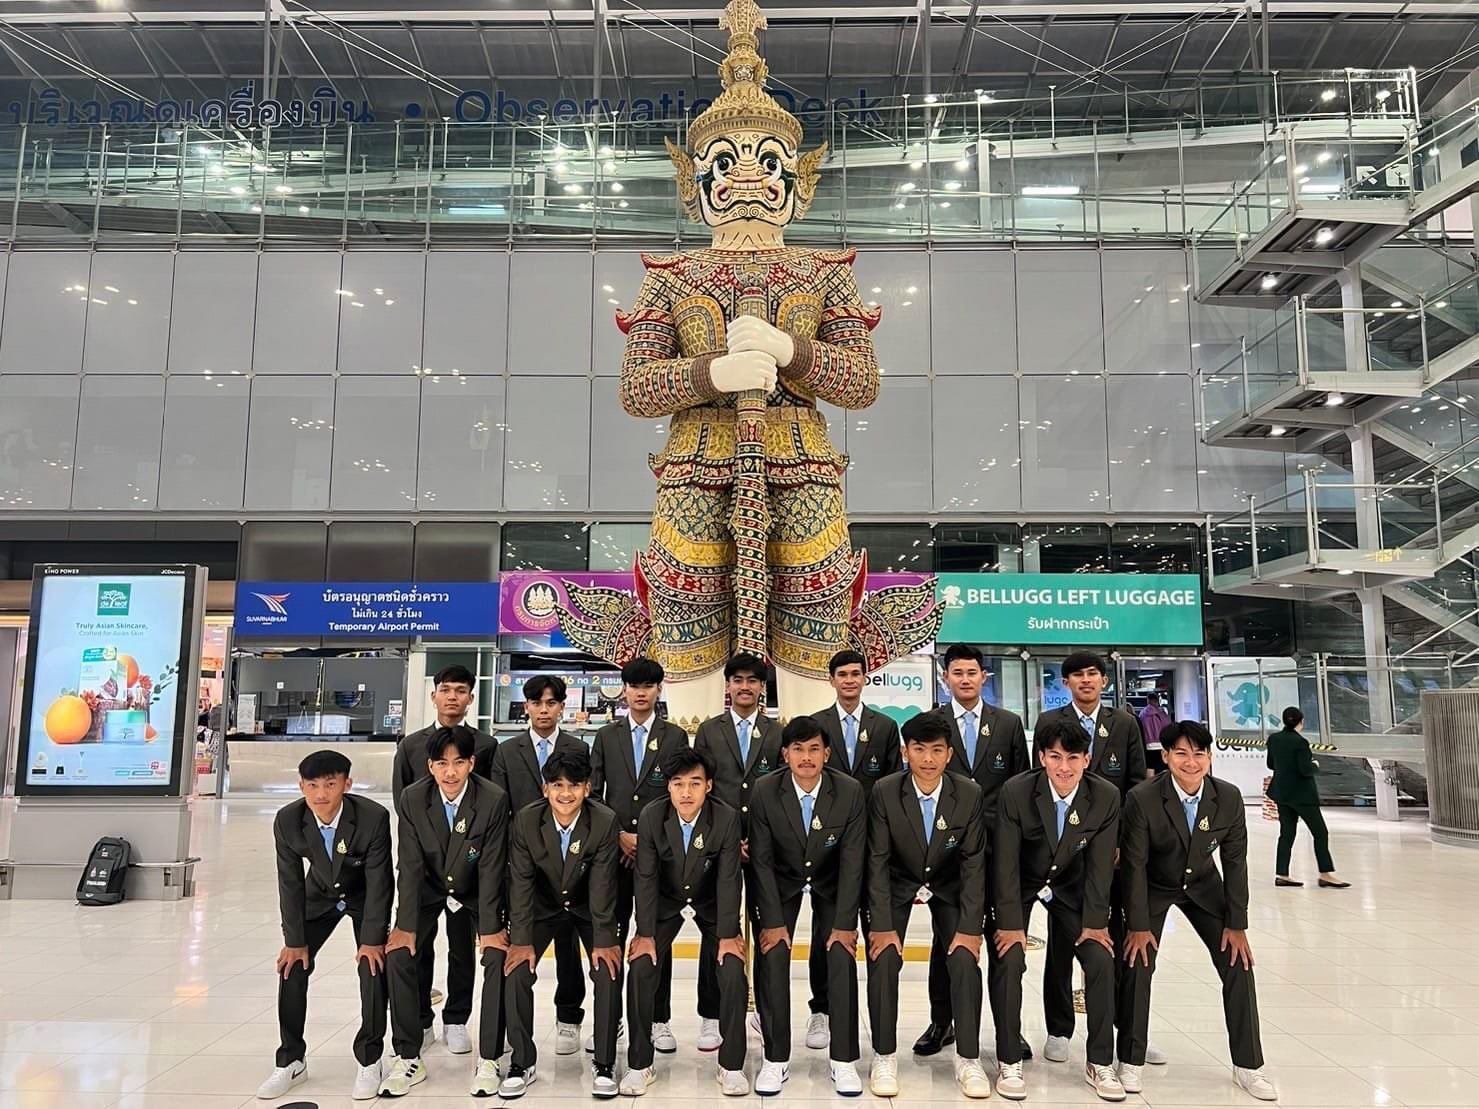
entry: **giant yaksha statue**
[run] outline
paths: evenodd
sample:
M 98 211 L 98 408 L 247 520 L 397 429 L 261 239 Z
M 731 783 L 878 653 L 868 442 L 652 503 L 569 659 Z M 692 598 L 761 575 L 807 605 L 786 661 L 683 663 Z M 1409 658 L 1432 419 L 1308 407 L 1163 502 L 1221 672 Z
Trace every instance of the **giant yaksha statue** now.
M 666 445 L 651 461 L 658 485 L 650 546 L 636 561 L 637 598 L 566 584 L 571 604 L 561 614 L 570 639 L 615 662 L 647 650 L 665 666 L 670 716 L 691 725 L 723 704 L 722 666 L 734 651 L 752 651 L 776 664 L 781 712 L 788 717 L 822 708 L 832 700 L 826 664 L 833 653 L 852 644 L 878 666 L 931 640 L 938 624 L 930 583 L 865 593 L 866 555 L 850 546 L 841 482 L 848 460 L 833 447 L 817 399 L 848 409 L 866 408 L 879 397 L 879 371 L 870 334 L 881 313 L 863 306 L 850 265 L 853 251 L 786 248 L 782 229 L 805 213 L 814 197 L 825 147 L 801 153 L 802 125 L 763 89 L 768 72 L 756 38 L 766 19 L 752 0 L 731 0 L 720 20 L 729 33 L 729 51 L 719 70 L 724 91 L 690 124 L 690 153 L 668 143 L 684 210 L 713 229 L 711 248 L 642 259 L 647 272 L 633 309 L 617 317 L 627 339 L 620 384 L 622 405 L 631 416 L 670 419 Z

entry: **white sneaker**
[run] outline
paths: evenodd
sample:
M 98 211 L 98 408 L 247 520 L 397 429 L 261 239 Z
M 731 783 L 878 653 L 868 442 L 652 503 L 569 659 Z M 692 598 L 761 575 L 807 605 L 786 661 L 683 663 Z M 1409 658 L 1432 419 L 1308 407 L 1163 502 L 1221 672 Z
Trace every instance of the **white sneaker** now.
M 306 1061 L 300 1060 L 283 1067 L 275 1067 L 259 1087 L 256 1095 L 259 1099 L 270 1100 L 284 1096 L 289 1090 L 306 1076 Z
M 1148 1043 L 1145 1058 L 1145 1064 L 1155 1066 L 1164 1066 L 1168 1064 L 1169 1058 L 1163 1050 L 1153 1043 Z
M 670 1054 L 677 1052 L 677 1043 L 669 1022 L 653 1022 L 651 1039 L 654 1050 L 659 1053 Z
M 1122 1087 L 1127 1094 L 1141 1093 L 1143 1089 L 1142 1067 L 1122 1062 L 1118 1068 L 1118 1074 Z
M 585 1037 L 583 1044 L 584 1053 L 590 1054 L 594 1054 L 595 1048 L 595 1038 L 593 1033 Z M 624 1020 L 619 1020 L 617 1032 L 617 1041 L 620 1042 L 624 1037 L 625 1033 L 624 1024 Z M 654 1040 L 656 1036 L 656 1023 L 654 1023 Z
M 899 1095 L 896 1055 L 875 1055 L 870 1071 L 869 1087 L 874 1096 L 883 1097 L 895 1097 Z
M 607 1099 L 616 1097 L 620 1091 L 613 1066 L 593 1065 L 592 1080 L 592 1096 L 599 1099 Z
M 491 1097 L 497 1094 L 502 1081 L 498 1060 L 482 1059 L 476 1069 L 470 1091 L 471 1096 L 478 1097 Z
M 576 1054 L 582 1049 L 580 1025 L 557 1022 L 556 1027 L 556 1037 L 555 1054 L 562 1056 Z M 593 1044 L 590 1050 L 594 1051 Z
M 379 1092 L 381 1096 L 398 1097 L 406 1095 L 412 1087 L 424 1081 L 426 1077 L 426 1070 L 420 1058 L 408 1059 L 392 1056 L 387 1067 L 386 1075 L 380 1085 Z
M 1002 1097 L 1012 1100 L 1024 1100 L 1027 1096 L 1027 1089 L 1024 1078 L 1024 1065 L 1020 1061 L 1016 1063 L 1001 1063 L 998 1068 L 996 1090 Z
M 854 1062 L 830 1061 L 830 1069 L 835 1093 L 840 1096 L 849 1097 L 861 1096 L 863 1089 L 863 1084 Z
M 1109 1101 L 1121 1101 L 1125 1099 L 1126 1092 L 1112 1066 L 1096 1065 L 1088 1062 L 1085 1071 L 1085 1079 L 1101 1099 Z
M 809 1017 L 806 1032 L 805 1043 L 808 1048 L 815 1049 L 826 1049 L 830 1043 L 830 1030 L 828 1013 L 814 1013 Z
M 534 1066 L 524 1068 L 515 1064 L 510 1066 L 509 1072 L 503 1079 L 498 1090 L 498 1095 L 504 1099 L 513 1099 L 521 1097 L 526 1093 L 528 1087 L 536 1081 L 536 1070 Z
M 423 1031 L 422 1050 L 424 1051 L 430 1048 L 436 1041 L 436 1037 L 434 1027 L 428 1027 Z
M 754 1092 L 761 1096 L 772 1096 L 780 1093 L 783 1085 L 789 1079 L 789 1065 L 785 1062 L 774 1062 L 765 1060 L 757 1075 L 754 1085 Z
M 721 1067 L 717 1071 L 717 1080 L 723 1095 L 734 1097 L 745 1096 L 750 1093 L 750 1086 L 747 1078 L 742 1070 L 728 1070 Z
M 1067 1062 L 1070 1056 L 1070 1038 L 1049 1035 L 1044 1042 L 1043 1055 L 1046 1060 L 1052 1062 Z
M 619 1093 L 624 1096 L 641 1096 L 657 1081 L 654 1067 L 648 1067 L 637 1069 L 628 1069 L 619 1082 Z
M 472 1050 L 472 1043 L 466 1025 L 443 1025 L 443 1040 L 448 1052 L 457 1055 L 469 1054 Z
M 710 1052 L 717 1051 L 722 1044 L 718 1019 L 701 1018 L 700 1031 L 696 1043 L 697 1049 L 703 1052 Z
M 352 1100 L 373 1100 L 378 1096 L 381 1073 L 379 1061 L 370 1065 L 362 1065 L 358 1067 L 351 1095 Z
M 1273 1082 L 1265 1073 L 1262 1068 L 1254 1069 L 1234 1067 L 1235 1082 L 1241 1088 L 1257 1099 L 1265 1101 L 1272 1101 L 1278 1098 L 1277 1088 Z
M 992 1092 L 990 1081 L 978 1059 L 957 1058 L 955 1066 L 956 1081 L 963 1095 L 968 1098 L 977 1099 L 989 1098 Z

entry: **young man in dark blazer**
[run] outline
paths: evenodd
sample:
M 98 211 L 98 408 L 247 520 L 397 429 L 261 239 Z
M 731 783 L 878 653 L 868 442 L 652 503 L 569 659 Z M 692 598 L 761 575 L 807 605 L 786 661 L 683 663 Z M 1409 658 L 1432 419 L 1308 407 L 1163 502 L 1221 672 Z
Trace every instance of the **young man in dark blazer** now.
M 615 1065 L 620 1005 L 622 950 L 617 933 L 615 910 L 619 849 L 616 816 L 608 807 L 590 799 L 591 760 L 583 750 L 552 752 L 543 767 L 545 801 L 522 808 L 512 820 L 509 851 L 508 948 L 505 964 L 505 1008 L 513 1059 L 497 1093 L 505 1099 L 520 1098 L 535 1080 L 536 1051 L 533 1032 L 535 972 L 540 956 L 563 922 L 572 926 L 591 955 L 595 1018 L 595 1038 L 592 1092 L 596 1098 L 614 1098 L 618 1092 Z
M 869 795 L 868 840 L 868 1003 L 874 1055 L 869 1084 L 874 1097 L 899 1096 L 896 1054 L 899 987 L 908 922 L 916 899 L 927 905 L 935 943 L 945 950 L 953 1010 L 957 1024 L 955 1077 L 963 1095 L 972 1098 L 989 1098 L 992 1086 L 979 1060 L 979 1027 L 982 993 L 979 959 L 986 905 L 987 829 L 980 787 L 969 778 L 946 771 L 951 758 L 949 722 L 942 714 L 930 711 L 913 717 L 902 728 L 908 770 L 882 779 Z
M 1013 712 L 992 705 L 981 696 L 989 674 L 983 654 L 971 644 L 954 644 L 947 649 L 942 661 L 945 682 L 951 693 L 951 702 L 939 710 L 950 721 L 952 758 L 948 770 L 973 779 L 981 788 L 988 829 L 994 820 L 999 789 L 1008 779 L 1029 769 L 1029 757 L 1022 720 Z M 928 986 L 931 1021 L 912 1048 L 915 1054 L 929 1057 L 954 1041 L 950 987 L 943 951 L 935 944 L 931 949 Z M 986 864 L 990 868 L 990 844 Z M 1026 1057 L 1031 1055 L 1024 1042 Z
M 454 664 L 436 672 L 431 699 L 437 717 L 432 724 L 406 736 L 397 746 L 392 769 L 392 800 L 398 803 L 403 788 L 427 776 L 427 743 L 439 728 L 462 726 L 475 697 L 475 677 L 466 667 Z M 448 1051 L 454 1054 L 469 1054 L 473 1047 L 466 1027 L 472 1011 L 477 945 L 470 929 L 471 917 L 467 914 L 450 913 L 446 915 L 447 989 L 442 1011 L 443 1038 Z M 434 1042 L 432 996 L 435 961 L 435 932 L 428 943 L 418 951 L 422 1001 L 421 1018 L 424 1031 L 424 1047 Z M 493 737 L 475 729 L 474 774 L 488 778 L 497 742 Z
M 752 869 L 748 863 L 748 827 L 752 788 L 758 780 L 780 768 L 781 725 L 766 717 L 760 705 L 766 688 L 766 663 L 752 654 L 737 654 L 725 664 L 724 672 L 730 709 L 702 722 L 695 736 L 694 748 L 705 752 L 714 768 L 714 795 L 737 812 L 740 823 L 741 851 L 746 898 L 753 901 Z M 718 958 L 713 938 L 705 935 L 701 945 L 697 989 L 700 1030 L 697 1045 L 700 1051 L 716 1051 L 722 1039 L 719 1018 Z M 763 981 L 756 979 L 756 990 L 763 991 Z
M 1313 759 L 1309 743 L 1300 730 L 1305 718 L 1299 707 L 1285 707 L 1282 714 L 1284 729 L 1268 737 L 1266 762 L 1273 775 L 1267 791 L 1270 799 L 1276 802 L 1281 829 L 1276 850 L 1275 886 L 1296 888 L 1304 883 L 1289 876 L 1290 859 L 1299 821 L 1303 820 L 1310 829 L 1319 872 L 1319 888 L 1349 889 L 1349 883 L 1337 877 L 1329 848 L 1328 832 L 1321 813 L 1317 781 L 1318 763 Z
M 837 652 L 829 661 L 829 680 L 838 697 L 834 706 L 812 716 L 828 736 L 830 748 L 828 769 L 850 775 L 863 787 L 865 797 L 877 780 L 901 769 L 899 729 L 896 721 L 863 703 L 862 695 L 867 683 L 866 659 L 860 652 L 849 649 Z M 824 947 L 812 945 L 808 964 L 811 993 L 805 1043 L 808 1048 L 825 1049 L 829 1042 L 828 953 Z
M 746 1096 L 751 1090 L 743 1069 L 746 1052 L 745 1012 L 748 992 L 744 965 L 745 947 L 740 925 L 740 824 L 738 812 L 711 795 L 714 783 L 713 766 L 706 752 L 691 748 L 677 752 L 667 764 L 668 797 L 648 804 L 639 819 L 637 868 L 634 900 L 635 932 L 628 949 L 628 1070 L 620 1082 L 621 1095 L 641 1096 L 655 1080 L 651 1026 L 661 962 L 672 960 L 671 947 L 686 918 L 695 921 L 703 938 L 712 938 L 717 957 L 720 1033 L 718 1083 L 725 1096 Z
M 818 720 L 804 715 L 791 719 L 782 730 L 782 757 L 788 769 L 760 780 L 753 791 L 749 839 L 756 897 L 751 909 L 758 949 L 755 976 L 766 978 L 761 1015 L 765 1061 L 754 1083 L 757 1095 L 777 1095 L 789 1076 L 791 951 L 804 892 L 811 892 L 811 953 L 820 955 L 829 975 L 831 1077 L 837 1094 L 855 1097 L 863 1092 L 855 1061 L 859 1058 L 856 966 L 857 922 L 867 851 L 867 820 L 863 787 L 845 771 L 829 769 L 834 750 Z
M 1001 790 L 995 827 L 993 869 L 995 934 L 989 952 L 988 976 L 996 1028 L 998 1067 L 997 1092 L 1011 1100 L 1026 1098 L 1020 1043 L 1021 1007 L 1027 930 L 1034 904 L 1041 902 L 1064 935 L 1072 936 L 1073 951 L 1084 970 L 1088 1033 L 1086 1080 L 1102 1099 L 1118 1101 L 1126 1096 L 1113 1067 L 1114 947 L 1108 930 L 1115 855 L 1118 845 L 1120 797 L 1112 783 L 1087 772 L 1089 739 L 1082 727 L 1059 720 L 1039 733 L 1039 770 L 1016 777 Z
M 644 806 L 667 795 L 665 766 L 674 753 L 690 748 L 689 737 L 682 727 L 655 715 L 661 697 L 664 669 L 654 659 L 638 656 L 622 666 L 623 695 L 629 714 L 603 727 L 595 735 L 591 753 L 592 766 L 591 792 L 617 814 L 620 854 L 615 908 L 619 940 L 625 944 L 631 919 L 639 816 Z M 664 962 L 654 1010 L 653 1037 L 655 1050 L 664 1054 L 676 1052 L 676 1041 L 671 1028 L 672 966 Z
M 480 1058 L 471 1091 L 476 1096 L 489 1096 L 499 1088 L 498 1059 L 503 1049 L 502 971 L 507 940 L 505 929 L 505 885 L 509 805 L 503 788 L 472 773 L 476 745 L 472 731 L 464 726 L 440 730 L 427 744 L 430 776 L 404 789 L 397 807 L 397 905 L 386 951 L 394 1054 L 380 1087 L 381 1096 L 401 1097 L 427 1076 L 421 1059 L 420 982 L 415 952 L 429 942 L 442 912 L 471 913 L 473 934 L 478 934 L 484 972 L 478 1049 Z
M 1061 665 L 1061 673 L 1072 699 L 1069 705 L 1039 715 L 1034 732 L 1034 759 L 1041 748 L 1041 737 L 1063 723 L 1081 730 L 1089 740 L 1089 772 L 1103 777 L 1118 789 L 1122 803 L 1127 793 L 1148 778 L 1145 744 L 1137 718 L 1128 710 L 1104 705 L 1101 699 L 1108 680 L 1108 663 L 1099 655 L 1083 651 L 1070 654 Z M 1075 1025 L 1072 982 L 1074 936 L 1067 934 L 1055 917 L 1049 923 L 1043 982 L 1043 998 L 1047 1035 L 1043 1057 L 1052 1062 L 1066 1062 Z M 1112 892 L 1110 930 L 1117 950 L 1124 936 L 1122 896 L 1117 883 Z M 1157 1065 L 1165 1063 L 1165 1056 L 1152 1047 L 1148 1059 Z
M 278 888 L 284 945 L 277 959 L 280 1042 L 274 1069 L 258 1090 L 259 1099 L 281 1098 L 306 1075 L 304 1031 L 309 983 L 317 954 L 345 916 L 350 919 L 356 938 L 362 1020 L 353 1045 L 358 1068 L 351 1096 L 356 1100 L 374 1099 L 378 1091 L 387 1006 L 384 947 L 389 926 L 393 885 L 389 814 L 379 803 L 351 794 L 351 761 L 338 751 L 322 750 L 308 755 L 299 766 L 301 798 L 279 810 L 274 822 Z
M 1272 1102 L 1278 1095 L 1272 1080 L 1264 1074 L 1251 951 L 1247 940 L 1248 906 L 1247 831 L 1243 796 L 1237 786 L 1211 777 L 1213 736 L 1197 722 L 1183 721 L 1169 726 L 1162 736 L 1168 771 L 1130 791 L 1122 812 L 1121 863 L 1128 926 L 1120 984 L 1118 1044 L 1121 1083 L 1128 1094 L 1141 1092 L 1156 952 L 1170 908 L 1179 908 L 1208 950 L 1222 982 L 1223 1004 L 1236 1085 L 1256 1098 Z
M 508 794 L 511 815 L 543 798 L 542 770 L 547 758 L 556 751 L 589 753 L 584 740 L 560 729 L 567 693 L 566 683 L 558 675 L 535 675 L 523 683 L 525 709 L 531 726 L 502 740 L 494 754 L 490 778 Z M 580 1052 L 585 992 L 585 969 L 575 928 L 567 921 L 561 921 L 554 938 L 555 969 L 556 1055 L 568 1055 Z

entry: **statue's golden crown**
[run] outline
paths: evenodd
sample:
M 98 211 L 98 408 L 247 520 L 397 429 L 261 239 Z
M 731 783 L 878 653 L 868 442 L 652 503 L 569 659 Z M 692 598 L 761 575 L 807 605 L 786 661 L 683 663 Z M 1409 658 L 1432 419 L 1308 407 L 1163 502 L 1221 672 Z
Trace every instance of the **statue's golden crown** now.
M 746 130 L 756 130 L 782 138 L 793 151 L 800 147 L 802 127 L 798 119 L 763 90 L 769 69 L 758 51 L 757 32 L 766 26 L 766 19 L 754 0 L 730 0 L 720 17 L 720 27 L 729 31 L 729 50 L 719 69 L 723 91 L 706 110 L 694 119 L 689 130 L 689 149 L 698 153 L 718 135 Z

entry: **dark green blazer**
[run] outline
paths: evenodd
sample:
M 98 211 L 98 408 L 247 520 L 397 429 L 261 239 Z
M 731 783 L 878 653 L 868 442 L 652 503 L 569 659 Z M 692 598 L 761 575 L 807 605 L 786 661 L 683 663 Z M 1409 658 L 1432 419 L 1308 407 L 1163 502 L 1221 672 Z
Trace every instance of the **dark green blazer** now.
M 1317 769 L 1311 754 L 1310 745 L 1303 735 L 1293 730 L 1284 730 L 1268 736 L 1267 745 L 1267 764 L 1273 773 L 1268 792 L 1269 797 L 1279 803 L 1292 806 L 1318 806 L 1320 801 L 1316 779 Z

